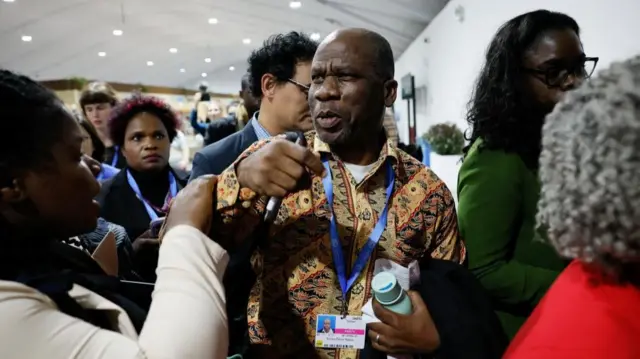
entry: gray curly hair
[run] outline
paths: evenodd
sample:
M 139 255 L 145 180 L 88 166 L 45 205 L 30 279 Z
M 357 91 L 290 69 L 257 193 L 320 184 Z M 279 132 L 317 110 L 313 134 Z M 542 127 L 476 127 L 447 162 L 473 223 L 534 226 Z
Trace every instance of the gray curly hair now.
M 548 115 L 544 126 L 540 164 L 541 196 L 538 205 L 538 222 L 548 229 L 549 238 L 560 254 L 567 257 L 578 258 L 587 262 L 613 262 L 617 264 L 638 261 L 640 242 L 640 56 L 621 63 L 616 63 L 580 88 L 572 92 Z

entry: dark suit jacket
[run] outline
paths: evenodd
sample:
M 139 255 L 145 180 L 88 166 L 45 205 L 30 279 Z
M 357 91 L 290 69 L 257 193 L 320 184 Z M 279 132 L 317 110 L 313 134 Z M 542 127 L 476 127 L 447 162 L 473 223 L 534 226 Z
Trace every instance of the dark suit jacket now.
M 229 115 L 229 116 L 219 119 L 212 121 L 209 125 L 206 130 L 206 134 L 204 140 L 205 146 L 215 143 L 222 140 L 235 133 L 237 128 L 237 120 L 234 115 Z
M 250 121 L 242 130 L 217 142 L 207 146 L 196 153 L 193 163 L 190 180 L 209 174 L 219 175 L 225 169 L 231 165 L 240 155 L 245 150 L 252 144 L 258 140 L 257 136 Z
M 96 199 L 99 203 L 101 207 L 101 217 L 108 221 L 119 225 L 125 228 L 128 236 L 133 241 L 146 231 L 150 229 L 149 226 L 151 220 L 143 204 L 137 197 L 127 182 L 127 172 L 123 170 L 110 179 L 102 183 L 101 191 Z M 173 172 L 175 176 L 179 191 L 186 185 L 187 177 L 185 173 L 174 169 Z
M 96 199 L 99 203 L 101 207 L 101 217 L 110 222 L 120 225 L 124 228 L 132 242 L 139 237 L 146 231 L 150 229 L 150 218 L 143 204 L 137 197 L 127 182 L 127 172 L 123 170 L 110 179 L 102 183 L 101 191 Z M 155 281 L 155 269 L 157 266 L 157 251 L 147 251 L 144 253 L 139 253 L 134 261 L 134 270 L 147 281 Z M 187 175 L 183 172 L 177 170 L 173 170 L 179 191 L 185 186 L 187 181 Z

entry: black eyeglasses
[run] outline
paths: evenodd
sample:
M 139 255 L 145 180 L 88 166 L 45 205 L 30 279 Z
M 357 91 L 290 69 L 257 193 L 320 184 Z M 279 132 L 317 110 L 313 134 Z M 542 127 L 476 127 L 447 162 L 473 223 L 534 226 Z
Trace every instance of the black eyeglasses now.
M 309 92 L 310 86 L 300 83 L 292 79 L 287 79 L 287 82 L 294 84 L 301 92 L 307 96 Z
M 562 87 L 566 82 L 570 75 L 574 75 L 582 79 L 586 79 L 590 78 L 594 71 L 599 59 L 598 57 L 586 57 L 579 62 L 576 66 L 570 67 L 562 67 L 556 66 L 543 70 L 537 69 L 523 68 L 523 71 L 535 75 L 540 75 L 535 77 L 550 87 Z

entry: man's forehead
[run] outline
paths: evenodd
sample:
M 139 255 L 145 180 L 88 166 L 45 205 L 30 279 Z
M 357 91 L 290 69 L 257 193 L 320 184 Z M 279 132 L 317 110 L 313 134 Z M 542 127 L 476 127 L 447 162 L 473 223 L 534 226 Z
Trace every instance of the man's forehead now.
M 319 46 L 316 54 L 321 54 L 339 52 L 345 55 L 351 54 L 358 55 L 369 54 L 372 50 L 371 46 L 364 35 L 357 32 L 348 32 L 339 32 L 329 35 Z
M 352 46 L 337 42 L 327 43 L 327 46 L 318 49 L 313 59 L 312 67 L 323 66 L 327 65 L 329 63 L 333 66 L 363 66 L 367 58 L 372 57 L 362 50 L 361 46 L 356 45 Z

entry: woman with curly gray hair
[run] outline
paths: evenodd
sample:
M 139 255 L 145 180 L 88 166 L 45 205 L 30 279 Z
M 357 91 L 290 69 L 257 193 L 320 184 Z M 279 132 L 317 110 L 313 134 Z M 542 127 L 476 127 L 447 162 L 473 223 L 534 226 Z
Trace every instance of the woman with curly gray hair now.
M 614 64 L 597 78 L 567 96 L 547 118 L 543 130 L 543 146 L 540 160 L 541 196 L 538 207 L 538 221 L 548 229 L 549 239 L 561 255 L 575 259 L 559 277 L 514 340 L 505 358 L 640 358 L 640 240 L 640 56 L 622 63 Z

